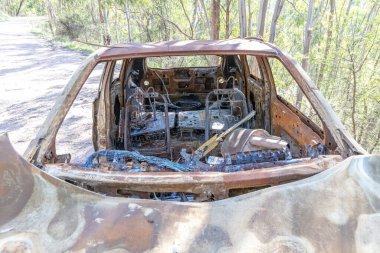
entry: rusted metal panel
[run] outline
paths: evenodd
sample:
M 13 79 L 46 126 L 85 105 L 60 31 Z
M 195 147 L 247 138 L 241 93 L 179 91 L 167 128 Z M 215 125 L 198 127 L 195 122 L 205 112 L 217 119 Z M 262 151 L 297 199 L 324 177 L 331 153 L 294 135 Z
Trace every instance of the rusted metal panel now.
M 147 43 L 132 43 L 116 45 L 113 47 L 109 48 L 102 54 L 100 56 L 99 60 L 108 60 L 118 58 L 131 58 L 152 56 L 187 55 L 191 52 L 196 52 L 196 54 L 226 54 L 224 55 L 241 54 L 270 55 L 275 56 L 278 52 L 260 40 L 252 39 L 233 39 L 229 40 L 198 40 L 176 41 L 171 41 Z
M 43 170 L 37 169 L 15 153 L 5 135 L 0 136 L 0 179 L 4 182 L 0 187 L 0 245 L 0 251 L 73 252 L 247 252 L 258 251 L 271 252 L 278 250 L 301 252 L 350 252 L 354 246 L 358 249 L 379 246 L 380 238 L 367 236 L 364 232 L 372 223 L 379 224 L 376 203 L 380 198 L 376 187 L 379 183 L 380 158 L 367 156 L 349 159 L 335 167 L 344 157 L 367 152 L 347 134 L 331 108 L 299 65 L 290 57 L 274 46 L 257 39 L 236 39 L 223 41 L 177 41 L 141 44 L 133 43 L 100 49 L 88 58 L 70 80 L 36 137 L 25 152 L 27 160 L 42 166 Z M 95 114 L 94 141 L 98 149 L 114 149 L 115 138 L 128 138 L 128 132 L 117 136 L 113 125 L 111 76 L 116 60 L 123 58 L 138 58 L 150 56 L 181 55 L 191 55 L 195 54 L 238 55 L 252 54 L 258 56 L 265 69 L 265 83 L 254 92 L 266 106 L 263 127 L 284 140 L 283 150 L 287 150 L 286 142 L 295 141 L 291 143 L 292 153 L 302 152 L 310 145 L 325 144 L 332 155 L 322 155 L 315 159 L 304 158 L 296 163 L 288 159 L 249 163 L 227 163 L 227 159 L 222 163 L 210 166 L 196 160 L 190 169 L 185 156 L 185 165 L 173 162 L 178 158 L 165 162 L 184 167 L 186 172 L 170 172 L 158 164 L 151 165 L 145 160 L 139 165 L 148 167 L 145 173 L 105 170 L 110 158 L 105 156 L 97 170 L 90 166 L 86 169 L 70 164 L 53 164 L 60 161 L 55 151 L 55 137 L 62 122 L 83 84 L 96 64 L 101 61 L 108 61 L 104 70 Z M 178 94 L 194 91 L 206 100 L 206 113 L 208 104 L 206 94 L 218 90 L 221 67 L 185 69 L 157 70 L 147 74 L 143 82 L 147 89 L 163 86 L 162 93 L 168 93 L 164 78 L 168 79 L 169 92 Z M 266 56 L 278 57 L 296 81 L 320 117 L 324 127 L 323 131 L 285 101 L 276 95 Z M 158 192 L 177 192 L 194 194 L 197 201 L 219 200 L 230 197 L 230 191 L 241 194 L 262 187 L 278 185 L 297 180 L 297 182 L 211 203 L 169 203 L 157 201 L 106 197 L 78 188 L 56 178 L 51 175 L 79 184 L 92 190 L 115 196 L 120 190 L 148 194 Z M 170 156 L 174 146 L 170 147 L 170 122 L 167 103 L 163 103 L 166 109 L 165 126 L 168 139 L 165 151 Z M 124 108 L 126 126 L 130 125 L 128 108 Z M 244 114 L 254 115 L 256 111 L 247 109 L 244 98 Z M 209 71 L 210 83 L 199 78 Z M 181 148 L 181 139 L 176 139 L 175 149 Z M 190 147 L 198 144 L 192 140 L 186 144 Z M 125 169 L 128 163 L 136 163 L 125 158 Z M 148 137 L 146 145 L 154 146 Z M 321 173 L 320 175 L 304 180 L 299 180 Z M 211 149 L 207 142 L 202 147 Z M 207 140 L 209 128 L 205 127 Z M 119 87 L 120 93 L 124 95 L 123 88 Z
M 273 45 L 254 39 L 235 39 L 237 40 L 215 41 L 184 41 L 138 44 L 133 43 L 110 48 L 103 48 L 98 50 L 88 58 L 72 77 L 54 106 L 36 137 L 29 145 L 24 155 L 28 160 L 34 163 L 54 163 L 57 158 L 55 150 L 55 137 L 58 130 L 69 109 L 82 86 L 91 71 L 99 61 L 115 59 L 151 56 L 158 55 L 188 55 L 201 54 L 223 54 L 236 55 L 253 54 L 259 56 L 277 56 L 284 64 L 296 81 L 309 100 L 320 117 L 325 127 L 326 138 L 325 141 L 327 148 L 335 148 L 336 143 L 337 149 L 333 151 L 346 157 L 355 154 L 366 154 L 367 152 L 354 140 L 348 135 L 336 115 L 306 74 L 298 64 L 296 64 L 292 58 Z M 109 114 L 110 105 L 101 103 L 109 103 L 108 87 L 102 86 L 102 95 L 99 103 L 98 114 L 103 117 L 98 118 L 98 128 L 102 131 L 98 132 L 97 145 L 99 148 L 103 147 L 108 148 L 112 146 L 109 136 L 103 136 L 110 128 L 111 121 L 107 118 Z M 105 118 L 105 126 L 101 118 Z M 265 126 L 266 130 L 270 126 Z
M 275 252 L 279 250 L 286 252 L 376 252 L 380 247 L 380 214 L 377 207 L 380 199 L 380 156 L 354 156 L 332 168 L 310 178 L 281 186 L 266 189 L 221 201 L 205 203 L 175 203 L 156 201 L 105 197 L 79 188 L 64 182 L 49 175 L 28 163 L 13 150 L 6 135 L 1 135 L 0 140 L 0 178 L 2 182 L 0 189 L 0 251 L 5 252 L 176 252 Z
M 201 194 L 205 189 L 209 189 L 210 193 L 217 192 L 221 190 L 227 192 L 231 189 L 242 188 L 247 188 L 278 185 L 282 183 L 289 182 L 305 178 L 316 174 L 335 165 L 342 160 L 340 156 L 321 157 L 314 159 L 305 159 L 305 161 L 300 163 L 270 168 L 252 170 L 253 164 L 246 165 L 251 168 L 251 170 L 232 173 L 214 172 L 134 172 L 112 171 L 91 170 L 64 164 L 50 164 L 45 166 L 44 170 L 49 174 L 59 178 L 88 184 L 94 187 L 101 186 L 104 190 L 105 188 L 116 189 L 127 189 L 131 191 L 150 192 L 185 192 L 197 194 Z
M 279 150 L 288 148 L 288 143 L 276 136 L 271 135 L 266 131 L 262 129 L 248 129 L 238 128 L 233 132 L 225 139 L 221 145 L 221 152 L 223 155 L 227 153 L 230 154 L 236 154 L 240 152 L 247 152 L 266 149 L 275 149 Z
M 295 142 L 293 141 L 289 143 L 291 148 L 292 153 L 299 153 L 300 148 L 299 147 L 297 151 L 297 146 L 300 147 L 304 147 L 308 145 L 322 143 L 322 138 L 301 120 L 301 115 L 298 115 L 292 112 L 286 105 L 279 101 L 274 101 L 272 104 L 272 114 L 273 130 L 273 134 L 284 138 L 283 132 L 292 138 Z
M 289 55 L 281 50 L 273 44 L 265 43 L 277 51 L 278 57 L 293 77 L 305 96 L 306 96 L 312 106 L 318 115 L 325 127 L 325 132 L 329 133 L 326 139 L 326 145 L 329 149 L 336 143 L 337 147 L 336 151 L 345 157 L 360 154 L 368 154 L 368 152 L 355 140 L 349 134 L 333 110 L 331 106 L 318 89 L 307 74 L 297 62 Z

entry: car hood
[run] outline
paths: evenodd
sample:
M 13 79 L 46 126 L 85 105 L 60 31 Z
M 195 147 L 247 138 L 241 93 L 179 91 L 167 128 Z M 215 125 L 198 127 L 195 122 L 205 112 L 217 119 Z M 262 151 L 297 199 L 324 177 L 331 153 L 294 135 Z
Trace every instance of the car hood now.
M 84 190 L 53 177 L 29 163 L 16 153 L 6 134 L 0 136 L 0 180 L 0 251 L 30 250 L 34 252 L 160 252 L 374 252 L 380 248 L 380 156 L 354 156 L 319 174 L 303 180 L 254 192 L 220 201 L 204 203 L 176 203 L 147 200 L 107 197 Z

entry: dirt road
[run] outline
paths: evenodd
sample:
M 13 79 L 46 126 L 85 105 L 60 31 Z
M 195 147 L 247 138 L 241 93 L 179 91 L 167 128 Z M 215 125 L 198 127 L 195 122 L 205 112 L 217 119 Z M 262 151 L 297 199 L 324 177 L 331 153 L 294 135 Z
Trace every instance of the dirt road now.
M 0 22 L 0 125 L 0 133 L 7 131 L 16 150 L 22 154 L 31 140 L 35 137 L 39 127 L 45 119 L 56 99 L 72 74 L 86 56 L 79 52 L 53 46 L 47 41 L 42 39 L 31 33 L 32 23 L 41 22 L 41 18 L 12 18 L 5 22 Z M 57 147 L 58 153 L 73 152 L 81 158 L 91 151 L 91 104 L 97 89 L 96 85 L 88 85 L 81 92 L 74 107 L 69 113 L 58 135 Z M 96 84 L 96 77 L 92 79 Z

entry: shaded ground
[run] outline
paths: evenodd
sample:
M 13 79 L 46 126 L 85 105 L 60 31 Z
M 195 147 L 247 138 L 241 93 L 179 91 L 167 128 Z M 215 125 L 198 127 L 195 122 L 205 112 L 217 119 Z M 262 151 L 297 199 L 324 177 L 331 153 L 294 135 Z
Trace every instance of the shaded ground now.
M 45 119 L 55 101 L 72 74 L 86 56 L 79 52 L 53 46 L 47 41 L 39 38 L 31 33 L 32 23 L 41 22 L 41 18 L 24 18 L 11 18 L 7 21 L 0 23 L 0 109 L 0 133 L 8 132 L 11 140 L 17 151 L 22 154 L 31 140 L 35 137 L 38 129 Z M 58 135 L 57 146 L 58 153 L 69 152 L 82 157 L 92 150 L 91 139 L 91 105 L 97 90 L 97 77 L 100 71 L 96 71 L 97 76 L 91 79 L 91 84 L 84 87 L 65 121 L 63 126 Z

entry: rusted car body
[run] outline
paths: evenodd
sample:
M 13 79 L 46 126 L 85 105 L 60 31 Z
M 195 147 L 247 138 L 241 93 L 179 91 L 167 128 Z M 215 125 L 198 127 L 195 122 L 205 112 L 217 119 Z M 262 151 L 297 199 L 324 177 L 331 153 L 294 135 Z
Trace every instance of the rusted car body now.
M 2 181 L 0 188 L 0 252 L 180 252 L 332 252 L 359 252 L 364 253 L 377 252 L 380 247 L 380 214 L 379 210 L 380 196 L 380 156 L 353 156 L 321 173 L 306 179 L 218 201 L 201 203 L 160 201 L 126 198 L 111 198 L 82 189 L 51 176 L 26 161 L 14 151 L 6 135 L 0 135 L 0 177 Z
M 375 252 L 379 247 L 380 157 L 369 155 L 346 131 L 334 112 L 307 75 L 295 61 L 275 46 L 254 38 L 220 41 L 185 41 L 119 45 L 100 49 L 91 55 L 72 76 L 34 140 L 30 144 L 22 159 L 12 148 L 6 135 L 0 135 L 0 195 L 0 250 L 7 252 L 17 251 L 48 252 Z M 93 104 L 93 144 L 95 151 L 83 164 L 70 162 L 70 154 L 56 154 L 56 135 L 65 117 L 86 80 L 98 63 L 105 63 L 97 97 Z M 270 59 L 275 59 L 286 69 L 316 113 L 319 125 L 278 94 L 279 80 L 274 78 Z M 205 66 L 177 66 L 164 68 L 147 64 L 153 59 L 185 57 L 194 55 L 204 57 L 209 64 Z
M 157 198 L 158 193 L 167 197 L 174 193 L 183 197 L 187 194 L 193 200 L 200 201 L 219 200 L 254 190 L 297 180 L 316 174 L 334 165 L 348 156 L 367 153 L 360 145 L 348 135 L 329 105 L 298 64 L 274 45 L 253 38 L 221 41 L 185 41 L 139 44 L 133 43 L 100 49 L 89 57 L 71 78 L 36 137 L 30 144 L 25 154 L 27 160 L 53 175 L 90 190 L 112 196 L 133 196 L 141 198 Z M 93 108 L 93 143 L 96 153 L 88 159 L 86 165 L 69 163 L 70 155 L 56 155 L 55 139 L 58 129 L 73 102 L 92 70 L 99 62 L 105 62 L 98 95 Z M 282 64 L 296 82 L 312 106 L 321 122 L 319 126 L 277 93 L 269 59 L 274 59 Z M 162 57 L 184 57 L 193 56 L 212 57 L 208 66 L 176 66 L 168 68 L 150 67 L 147 62 Z M 221 134 L 234 124 L 239 124 L 230 135 L 220 138 L 206 156 L 199 147 L 207 147 L 209 138 Z M 243 124 L 238 123 L 245 117 L 252 117 Z

